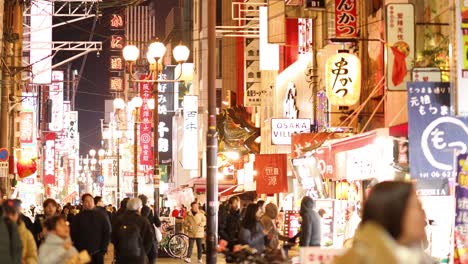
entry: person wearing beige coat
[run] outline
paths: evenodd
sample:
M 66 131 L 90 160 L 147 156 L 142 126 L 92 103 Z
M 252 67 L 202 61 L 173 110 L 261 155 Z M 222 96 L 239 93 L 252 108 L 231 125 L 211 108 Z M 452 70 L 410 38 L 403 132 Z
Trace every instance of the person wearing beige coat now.
M 37 248 L 36 243 L 32 234 L 26 227 L 25 223 L 21 221 L 19 221 L 18 228 L 19 235 L 23 246 L 22 251 L 22 263 L 25 264 L 36 264 L 38 261 L 37 252 Z
M 206 217 L 204 212 L 199 209 L 198 203 L 192 202 L 191 206 L 191 210 L 188 212 L 186 217 L 184 221 L 184 228 L 185 232 L 189 237 L 189 246 L 187 256 L 184 262 L 191 263 L 191 255 L 193 248 L 194 242 L 198 243 L 197 244 L 197 248 L 198 262 L 202 264 L 202 241 L 205 235 Z

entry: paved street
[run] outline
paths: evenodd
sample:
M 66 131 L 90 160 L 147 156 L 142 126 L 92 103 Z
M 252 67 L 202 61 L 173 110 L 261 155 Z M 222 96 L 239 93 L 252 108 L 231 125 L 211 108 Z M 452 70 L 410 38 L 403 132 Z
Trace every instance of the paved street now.
M 159 258 L 157 261 L 158 264 L 161 263 L 167 264 L 172 263 L 185 263 L 184 261 L 180 259 L 166 258 Z M 223 256 L 219 255 L 217 259 L 217 263 L 222 264 L 226 263 Z M 192 263 L 198 263 L 197 260 L 196 256 L 192 256 Z M 206 263 L 205 256 L 203 256 L 203 263 Z

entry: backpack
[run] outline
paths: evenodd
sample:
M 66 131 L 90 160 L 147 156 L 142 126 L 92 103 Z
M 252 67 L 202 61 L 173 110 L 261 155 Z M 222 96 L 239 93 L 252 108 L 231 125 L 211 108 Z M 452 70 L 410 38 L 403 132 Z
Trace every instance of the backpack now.
M 133 258 L 140 257 L 144 255 L 143 242 L 140 232 L 140 228 L 134 223 L 127 224 L 123 223 L 116 231 L 116 233 L 118 240 L 116 247 L 119 256 L 124 257 L 128 257 Z

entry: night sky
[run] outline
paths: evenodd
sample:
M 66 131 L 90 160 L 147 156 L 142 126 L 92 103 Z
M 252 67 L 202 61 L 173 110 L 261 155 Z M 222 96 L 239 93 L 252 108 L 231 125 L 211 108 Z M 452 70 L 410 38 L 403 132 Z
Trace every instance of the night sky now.
M 99 149 L 101 142 L 100 119 L 104 119 L 104 100 L 114 98 L 108 90 L 109 76 L 109 38 L 112 33 L 109 29 L 109 18 L 112 13 L 123 9 L 119 8 L 108 8 L 103 10 L 103 15 L 97 20 L 95 30 L 92 41 L 102 41 L 103 45 L 103 50 L 98 54 L 94 52 L 88 54 L 82 76 L 77 91 L 75 104 L 75 108 L 79 113 L 80 154 L 85 155 L 92 148 Z M 90 18 L 80 22 L 54 29 L 53 38 L 55 41 L 64 40 L 71 41 L 75 40 L 88 41 L 90 36 L 93 24 L 94 18 Z M 158 24 L 158 36 L 162 36 L 164 28 L 164 19 L 172 7 L 178 5 L 179 1 L 173 0 L 156 0 L 156 15 L 159 19 Z M 76 54 L 69 52 L 59 52 L 54 58 L 54 64 L 61 61 Z M 71 69 L 79 71 L 84 60 L 83 56 L 71 62 Z M 54 23 L 63 22 L 56 17 Z M 61 70 L 67 70 L 66 65 Z

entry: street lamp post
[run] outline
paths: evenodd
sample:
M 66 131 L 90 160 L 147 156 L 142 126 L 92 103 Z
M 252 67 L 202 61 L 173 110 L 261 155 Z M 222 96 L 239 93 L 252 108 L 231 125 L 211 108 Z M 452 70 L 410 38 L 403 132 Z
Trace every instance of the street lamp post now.
M 159 200 L 160 192 L 159 187 L 160 181 L 159 158 L 159 133 L 158 129 L 159 123 L 159 110 L 158 95 L 159 97 L 158 84 L 161 83 L 178 82 L 182 74 L 182 69 L 179 77 L 173 80 L 159 80 L 159 70 L 160 72 L 159 64 L 166 51 L 166 46 L 162 43 L 158 41 L 149 44 L 147 58 L 150 65 L 150 80 L 136 80 L 133 75 L 133 71 L 132 67 L 134 62 L 139 58 L 139 49 L 133 45 L 127 45 L 123 50 L 123 56 L 126 61 L 129 62 L 129 66 L 131 81 L 136 82 L 145 82 L 152 83 L 153 97 L 153 103 L 148 103 L 149 109 L 152 104 L 153 106 L 153 175 L 154 197 L 154 204 L 155 214 L 159 212 Z M 186 46 L 179 44 L 173 50 L 173 54 L 174 58 L 178 64 L 182 64 L 188 59 L 190 52 Z M 154 72 L 152 69 L 151 65 L 154 65 Z

